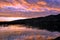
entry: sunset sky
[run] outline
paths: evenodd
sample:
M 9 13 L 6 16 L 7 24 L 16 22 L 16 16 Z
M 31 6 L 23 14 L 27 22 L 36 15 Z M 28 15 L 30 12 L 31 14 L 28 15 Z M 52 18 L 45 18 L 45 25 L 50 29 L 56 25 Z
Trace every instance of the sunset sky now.
M 60 14 L 60 0 L 0 0 L 0 24 L 1 22 L 5 22 L 5 21 L 13 21 L 13 20 L 18 20 L 19 19 L 20 20 L 20 19 L 28 19 L 28 18 L 45 17 L 45 16 L 49 16 L 49 15 L 57 15 Z M 59 20 L 58 18 L 56 18 L 57 20 L 55 20 L 53 21 L 53 19 L 51 17 L 52 21 L 51 22 L 47 19 L 48 21 L 46 21 L 47 23 L 45 23 L 45 21 L 44 21 L 45 19 L 42 19 L 43 20 L 42 22 L 39 22 L 42 23 L 42 25 L 40 24 L 39 23 L 38 20 L 37 21 L 34 19 L 35 20 L 33 23 L 33 20 L 30 23 L 32 22 L 32 24 L 30 25 L 30 24 L 28 24 L 28 20 L 26 21 L 27 23 L 23 22 L 21 25 L 20 24 L 18 25 L 15 24 L 15 25 L 12 24 L 11 26 L 10 24 L 7 24 L 7 26 L 5 27 L 5 24 L 3 23 L 3 25 L 0 25 L 0 40 L 1 38 L 5 40 L 4 38 L 6 38 L 6 37 L 8 38 L 9 37 L 11 38 L 9 40 L 12 38 L 13 40 L 14 36 L 11 35 L 15 35 L 17 31 L 18 32 L 17 37 L 15 37 L 15 40 L 18 40 L 16 39 L 19 36 L 19 39 L 20 39 L 20 36 L 21 36 L 21 38 L 23 39 L 22 37 L 25 37 L 24 39 L 27 38 L 29 39 L 28 37 L 30 36 L 27 35 L 27 32 L 30 35 L 31 34 L 31 37 L 34 37 L 36 39 L 37 37 L 40 37 L 41 38 L 41 36 L 45 38 L 47 38 L 47 39 L 54 38 L 55 39 L 56 37 L 60 37 L 60 32 L 58 32 L 60 30 L 58 29 L 59 27 L 58 25 L 59 23 L 58 22 Z M 50 30 L 50 29 L 49 29 L 50 28 L 50 26 L 53 26 L 53 29 L 51 29 L 51 30 L 53 30 L 54 32 L 51 31 L 47 31 L 47 30 Z M 23 34 L 24 36 L 22 36 L 20 35 L 20 33 L 25 33 L 27 37 L 25 37 L 25 35 Z M 39 29 L 40 25 L 41 25 L 41 28 L 43 28 L 42 30 L 41 29 Z M 43 28 L 44 25 L 46 26 L 46 31 L 45 28 Z M 31 26 L 32 28 L 25 28 Z M 35 29 L 33 28 L 35 26 L 36 28 L 38 28 L 38 29 Z M 56 27 L 56 31 L 54 31 Z M 36 24 L 37 26 L 33 25 Z M 37 36 L 37 34 L 40 34 Z M 54 16 L 53 18 L 55 18 Z M 38 25 L 36 23 L 38 23 Z M 26 26 L 24 24 L 26 24 Z M 11 36 L 9 36 L 10 34 Z M 57 22 L 55 23 L 55 22 Z M 51 24 L 51 23 L 53 23 Z M 54 27 L 54 26 L 56 26 Z M 19 33 L 19 32 L 21 32 Z M 1 35 L 1 34 L 3 34 Z M 5 35 L 6 34 L 6 36 Z M 8 35 L 8 37 L 7 36 Z M 40 36 L 40 35 L 42 35 Z M 48 17 L 47 17 L 48 18 Z M 39 19 L 40 20 L 40 19 Z M 36 21 L 36 22 L 35 21 Z M 48 21 L 49 21 L 49 22 Z M 18 22 L 19 23 L 19 22 Z M 34 22 L 35 22 L 35 23 Z M 42 22 L 43 22 L 43 23 Z M 53 22 L 54 22 L 54 23 Z M 48 23 L 48 24 L 47 24 Z M 57 24 L 56 24 L 57 23 Z M 22 24 L 23 24 L 23 25 Z M 56 25 L 55 24 L 56 24 Z M 29 26 L 28 25 L 29 25 Z M 39 26 L 39 27 L 38 27 Z M 49 27 L 49 28 L 48 27 Z M 51 27 L 52 28 L 52 27 Z M 44 29 L 44 30 L 43 30 Z M 58 31 L 57 30 L 58 30 Z M 19 34 L 19 35 L 18 34 Z M 33 36 L 32 36 L 33 35 Z M 11 36 L 12 36 L 12 37 Z M 35 36 L 36 36 L 36 37 Z
M 0 0 L 0 17 L 21 17 L 30 18 L 39 17 L 51 15 L 55 15 L 60 14 L 60 0 Z

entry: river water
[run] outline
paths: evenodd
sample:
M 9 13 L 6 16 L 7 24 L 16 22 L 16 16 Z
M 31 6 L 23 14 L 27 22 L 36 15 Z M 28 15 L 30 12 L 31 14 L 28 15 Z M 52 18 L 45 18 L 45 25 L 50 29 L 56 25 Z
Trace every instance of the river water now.
M 29 28 L 23 27 L 22 24 L 19 28 L 17 25 L 11 25 L 7 27 L 0 27 L 0 39 L 3 40 L 43 40 L 54 39 L 60 36 L 60 32 L 54 31 L 56 32 L 51 32 L 47 30 L 42 30 Z

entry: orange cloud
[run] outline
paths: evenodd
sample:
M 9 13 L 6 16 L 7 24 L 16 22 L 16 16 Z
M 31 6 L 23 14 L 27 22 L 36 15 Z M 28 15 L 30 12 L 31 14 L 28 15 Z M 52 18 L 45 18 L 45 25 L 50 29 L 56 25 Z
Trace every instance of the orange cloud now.
M 45 8 L 50 11 L 50 10 L 60 12 L 60 8 L 48 7 L 47 5 Z
M 39 5 L 47 5 L 47 3 L 43 1 L 36 3 Z
M 54 8 L 54 7 L 49 7 L 46 2 L 42 1 L 37 2 L 37 4 L 30 4 L 24 0 L 13 0 L 13 2 L 11 3 L 10 2 L 0 2 L 0 8 L 2 8 L 7 6 L 11 6 L 16 8 L 22 8 L 25 9 L 26 11 L 32 11 L 32 12 L 43 12 L 47 10 L 50 11 L 50 10 L 53 10 L 53 11 L 59 11 L 60 12 L 60 8 L 56 8 L 56 7 Z M 45 9 L 47 9 L 45 10 Z

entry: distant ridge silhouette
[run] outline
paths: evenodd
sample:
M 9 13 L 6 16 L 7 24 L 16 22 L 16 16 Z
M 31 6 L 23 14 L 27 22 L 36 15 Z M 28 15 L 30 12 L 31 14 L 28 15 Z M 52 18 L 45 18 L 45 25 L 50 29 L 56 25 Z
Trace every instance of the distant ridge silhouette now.
M 32 28 L 45 29 L 51 31 L 59 31 L 60 33 L 60 27 L 59 29 L 60 25 L 60 14 L 58 15 L 52 15 L 44 17 L 41 17 L 28 19 L 20 20 L 22 19 L 18 20 L 17 20 L 9 22 L 0 22 L 1 24 L 0 25 L 6 25 L 4 24 L 10 25 L 15 24 L 13 25 L 17 24 L 22 25 L 20 24 L 25 25 L 29 26 L 28 27 L 32 26 Z

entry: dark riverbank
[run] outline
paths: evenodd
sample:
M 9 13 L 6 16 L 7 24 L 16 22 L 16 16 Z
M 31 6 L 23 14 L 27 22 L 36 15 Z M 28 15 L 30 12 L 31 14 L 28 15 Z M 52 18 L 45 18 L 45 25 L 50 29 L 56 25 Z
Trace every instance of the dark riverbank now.
M 59 31 L 60 33 L 60 27 L 59 29 L 60 25 L 60 14 L 58 15 L 52 15 L 44 17 L 33 18 L 29 19 L 21 20 L 17 20 L 9 22 L 0 22 L 0 25 L 6 26 L 9 25 L 13 25 L 17 24 L 21 25 L 25 25 L 29 27 L 41 29 L 45 29 L 51 31 Z

